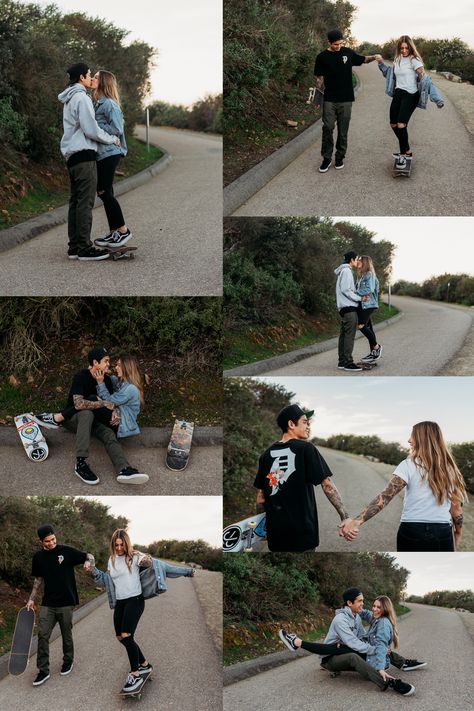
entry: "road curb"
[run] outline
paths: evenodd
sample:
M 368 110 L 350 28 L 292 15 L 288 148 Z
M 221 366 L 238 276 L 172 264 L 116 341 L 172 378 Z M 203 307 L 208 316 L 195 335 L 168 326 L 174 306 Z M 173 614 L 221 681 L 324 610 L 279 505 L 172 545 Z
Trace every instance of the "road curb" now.
M 142 428 L 141 434 L 133 437 L 119 440 L 121 445 L 126 449 L 162 447 L 168 446 L 172 430 L 172 426 L 165 428 Z M 200 446 L 205 447 L 222 445 L 223 439 L 223 431 L 222 427 L 195 427 L 193 437 L 193 446 Z M 0 429 L 0 446 L 16 446 L 19 442 L 16 428 L 12 427 L 2 426 Z M 67 437 L 71 437 L 71 433 L 62 429 L 54 430 L 44 428 L 44 433 L 49 443 L 59 446 L 65 443 Z
M 68 218 L 68 205 L 64 205 L 47 212 L 12 227 L 0 231 L 0 252 L 6 251 L 35 237 L 58 225 L 66 223 Z M 114 195 L 119 196 L 142 185 L 163 171 L 173 159 L 169 152 L 163 151 L 164 155 L 155 163 L 140 172 L 114 184 Z M 102 203 L 97 197 L 93 206 L 98 208 Z
M 105 592 L 95 598 L 73 612 L 73 626 L 98 608 L 100 606 L 107 600 L 107 595 Z M 9 652 L 0 657 L 0 681 L 8 675 L 8 665 L 10 654 Z M 37 651 L 38 638 L 35 635 L 32 640 L 32 643 L 30 651 L 30 659 Z M 50 638 L 51 643 L 61 635 L 59 626 L 55 626 Z
M 312 145 L 322 131 L 322 120 L 318 119 L 317 121 L 283 146 L 274 152 L 224 188 L 224 216 L 230 216 L 249 199 L 254 195 Z M 354 89 L 355 98 L 361 92 L 361 82 L 357 76 L 357 83 Z
M 338 336 L 325 341 L 308 346 L 283 354 L 249 364 L 241 366 L 224 371 L 224 376 L 245 376 L 258 375 L 279 368 L 287 366 L 317 354 L 337 348 L 338 342 Z M 377 331 L 381 330 L 394 324 L 404 315 L 402 311 L 386 320 L 376 324 Z M 355 338 L 360 338 L 364 336 L 358 331 Z

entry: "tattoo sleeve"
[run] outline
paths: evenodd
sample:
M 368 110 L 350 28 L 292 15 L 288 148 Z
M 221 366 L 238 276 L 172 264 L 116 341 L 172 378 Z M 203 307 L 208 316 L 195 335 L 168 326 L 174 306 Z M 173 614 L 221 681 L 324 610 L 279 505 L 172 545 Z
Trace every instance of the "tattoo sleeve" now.
M 39 577 L 35 577 L 31 593 L 29 599 L 34 602 L 36 598 L 39 588 L 40 588 L 43 581 L 43 578 Z
M 340 517 L 341 521 L 345 519 L 350 518 L 344 506 L 340 495 L 336 487 L 329 478 L 323 480 L 321 485 L 324 492 L 326 496 L 330 502 L 334 507 L 338 513 Z
M 366 508 L 357 516 L 355 520 L 359 520 L 362 524 L 378 513 L 406 486 L 406 482 L 399 477 L 395 475 L 389 482 L 386 488 L 372 500 Z
M 315 83 L 316 89 L 322 92 L 324 91 L 324 76 L 316 76 L 316 80 Z
M 453 520 L 455 527 L 457 530 L 462 528 L 463 524 L 463 515 L 462 513 L 458 515 L 456 515 L 453 519 Z
M 86 400 L 82 395 L 75 394 L 73 397 L 73 403 L 76 410 L 91 410 L 98 409 L 108 406 L 108 401 L 100 400 L 102 401 L 92 401 Z

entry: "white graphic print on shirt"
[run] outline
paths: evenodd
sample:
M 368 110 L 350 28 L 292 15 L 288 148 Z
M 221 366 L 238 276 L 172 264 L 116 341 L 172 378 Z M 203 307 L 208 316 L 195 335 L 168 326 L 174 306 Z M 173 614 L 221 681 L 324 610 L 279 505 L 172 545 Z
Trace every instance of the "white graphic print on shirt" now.
M 267 476 L 270 485 L 272 489 L 271 495 L 276 494 L 280 488 L 288 479 L 295 470 L 295 454 L 288 448 L 281 450 L 274 450 L 270 451 L 270 455 L 275 458 L 272 465 L 270 472 Z

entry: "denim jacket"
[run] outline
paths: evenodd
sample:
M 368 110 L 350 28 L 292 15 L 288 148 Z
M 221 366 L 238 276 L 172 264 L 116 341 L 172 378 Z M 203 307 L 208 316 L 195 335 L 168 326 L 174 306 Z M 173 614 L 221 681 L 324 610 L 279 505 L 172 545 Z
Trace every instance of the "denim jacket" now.
M 183 576 L 190 577 L 194 576 L 194 569 L 189 567 L 175 566 L 158 559 L 152 558 L 152 562 L 158 584 L 158 590 L 161 594 L 167 591 L 166 577 L 175 578 Z M 92 576 L 95 582 L 106 588 L 110 608 L 114 609 L 116 605 L 116 596 L 114 583 L 108 572 L 104 572 L 97 568 L 92 569 Z
M 114 386 L 114 391 L 111 395 L 104 383 L 97 384 L 97 394 L 103 399 L 114 403 L 119 406 L 121 419 L 118 430 L 118 438 L 124 438 L 139 434 L 140 429 L 137 423 L 137 418 L 140 412 L 140 400 L 138 388 L 134 384 L 121 381 L 115 376 L 110 376 Z
M 124 123 L 123 114 L 118 104 L 110 98 L 102 97 L 98 101 L 94 102 L 95 118 L 99 127 L 107 133 L 120 138 L 121 146 L 99 144 L 97 151 L 97 161 L 115 155 L 120 155 L 125 156 L 128 150 L 124 134 Z
M 362 619 L 371 623 L 365 637 L 371 646 L 375 647 L 375 652 L 372 654 L 367 654 L 367 662 L 373 667 L 378 670 L 385 670 L 391 665 L 386 651 L 393 640 L 393 630 L 392 625 L 387 617 L 382 617 L 375 619 L 372 612 L 368 610 L 362 610 L 359 614 Z
M 378 308 L 379 282 L 376 276 L 371 272 L 366 272 L 358 281 L 356 287 L 357 294 L 360 296 L 364 296 L 368 295 L 370 298 L 366 301 L 361 302 L 361 309 Z
M 425 73 L 420 76 L 417 74 L 417 83 L 420 96 L 418 108 L 426 109 L 428 104 L 428 100 L 432 101 L 441 109 L 444 105 L 444 99 L 432 80 L 430 76 Z M 377 66 L 382 73 L 386 80 L 385 88 L 385 92 L 388 96 L 393 97 L 395 90 L 395 85 L 396 79 L 393 67 L 382 63 Z
M 367 641 L 366 633 L 361 621 L 361 617 L 358 614 L 354 615 L 348 606 L 336 610 L 324 642 L 326 644 L 338 643 L 339 642 L 346 645 L 355 651 L 363 654 L 374 655 L 376 650 L 374 646 Z

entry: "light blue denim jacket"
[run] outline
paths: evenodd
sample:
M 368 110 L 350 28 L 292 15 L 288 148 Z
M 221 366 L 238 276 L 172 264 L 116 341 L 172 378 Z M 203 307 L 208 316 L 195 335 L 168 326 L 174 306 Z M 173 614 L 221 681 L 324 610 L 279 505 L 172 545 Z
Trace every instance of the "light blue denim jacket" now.
M 140 398 L 138 389 L 134 384 L 122 381 L 115 376 L 110 376 L 114 386 L 114 391 L 111 395 L 104 383 L 97 384 L 97 394 L 103 399 L 114 403 L 119 406 L 121 419 L 118 430 L 118 438 L 124 438 L 139 434 L 140 429 L 137 423 L 137 418 L 140 412 Z
M 152 558 L 153 566 L 158 583 L 158 589 L 161 594 L 167 591 L 166 577 L 175 578 L 183 576 L 190 577 L 194 575 L 194 569 L 190 567 L 176 566 L 170 564 L 164 561 L 158 559 Z M 94 568 L 91 573 L 95 582 L 106 588 L 110 608 L 114 609 L 116 605 L 116 599 L 115 586 L 112 579 L 108 573 L 104 572 L 97 568 Z
M 420 93 L 418 108 L 427 109 L 428 99 L 437 104 L 438 108 L 444 107 L 444 99 L 429 75 L 425 73 L 420 76 L 417 75 L 418 90 Z M 395 84 L 396 80 L 393 65 L 389 66 L 382 62 L 378 67 L 386 79 L 385 88 L 385 92 L 388 96 L 393 97 L 395 90 Z
M 97 161 L 115 155 L 120 155 L 125 156 L 128 151 L 124 133 L 124 123 L 123 114 L 118 104 L 110 98 L 103 97 L 94 103 L 95 118 L 99 127 L 109 134 L 120 138 L 121 146 L 99 144 L 97 151 Z
M 361 618 L 357 613 L 355 616 L 347 605 L 342 608 L 337 609 L 326 636 L 324 643 L 328 644 L 337 643 L 342 643 L 357 652 L 369 655 L 374 655 L 376 650 L 374 646 L 366 640 L 366 632 L 362 624 Z
M 362 610 L 359 614 L 362 619 L 371 623 L 367 632 L 365 638 L 372 647 L 376 647 L 374 654 L 367 654 L 366 661 L 373 667 L 378 670 L 382 670 L 387 669 L 390 665 L 389 657 L 387 655 L 387 650 L 393 639 L 393 629 L 390 620 L 386 617 L 382 617 L 375 619 L 372 612 L 368 610 Z
M 370 298 L 366 301 L 361 301 L 361 309 L 378 308 L 379 282 L 376 276 L 371 272 L 366 272 L 358 281 L 356 285 L 356 291 L 359 296 L 364 296 L 368 295 Z

